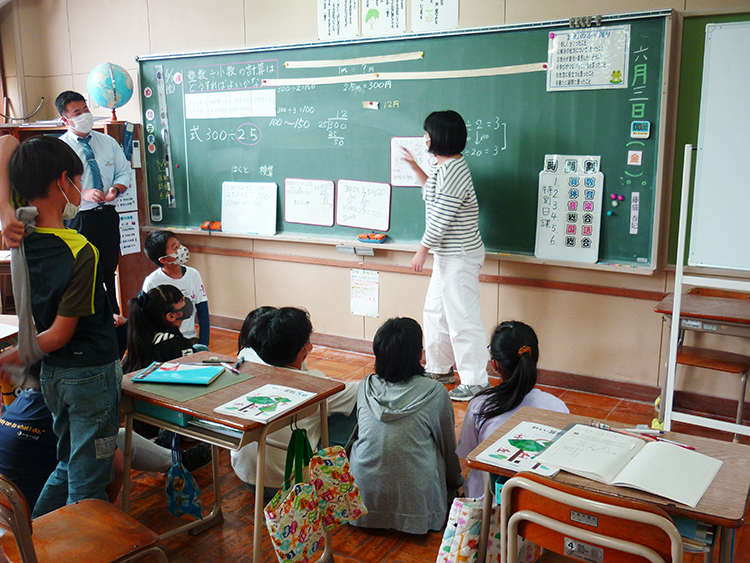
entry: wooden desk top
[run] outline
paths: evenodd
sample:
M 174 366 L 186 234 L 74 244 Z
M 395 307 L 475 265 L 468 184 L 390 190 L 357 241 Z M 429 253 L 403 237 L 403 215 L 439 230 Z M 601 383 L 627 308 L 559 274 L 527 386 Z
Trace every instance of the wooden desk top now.
M 738 528 L 743 525 L 750 492 L 750 446 L 672 432 L 664 436 L 676 441 L 694 446 L 696 451 L 724 461 L 723 465 L 699 503 L 695 508 L 630 488 L 611 486 L 561 471 L 555 476 L 554 480 L 585 489 L 612 495 L 645 501 L 661 508 L 669 514 L 716 525 Z M 569 424 L 578 422 L 587 423 L 592 419 L 586 417 L 554 412 L 536 408 L 522 407 L 504 424 L 468 455 L 467 460 L 469 467 L 505 476 L 513 476 L 515 472 L 477 461 L 475 457 L 521 422 L 530 421 L 562 429 Z
M 687 317 L 703 319 L 711 321 L 750 325 L 750 300 L 745 300 L 689 294 L 682 294 L 680 317 Z M 670 294 L 654 307 L 655 312 L 667 315 L 672 315 L 674 294 Z
M 243 393 L 251 391 L 267 384 L 281 384 L 317 394 L 286 414 L 292 414 L 331 396 L 343 390 L 346 386 L 340 381 L 304 374 L 288 369 L 258 364 L 251 362 L 244 362 L 240 367 L 241 372 L 254 374 L 253 378 L 210 392 L 199 397 L 182 402 L 178 402 L 144 391 L 144 384 L 133 383 L 131 378 L 139 372 L 128 373 L 123 377 L 122 390 L 123 396 L 143 401 L 188 414 L 196 418 L 216 422 L 245 432 L 264 426 L 260 423 L 237 417 L 214 413 L 212 409 L 236 398 Z M 174 360 L 175 362 L 194 363 L 213 357 L 232 363 L 236 362 L 236 357 L 219 355 L 209 352 L 201 352 Z

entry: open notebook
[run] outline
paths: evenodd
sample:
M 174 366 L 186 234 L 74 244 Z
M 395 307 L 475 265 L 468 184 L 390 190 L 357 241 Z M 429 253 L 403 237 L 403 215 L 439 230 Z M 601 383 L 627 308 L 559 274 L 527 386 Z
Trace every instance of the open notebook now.
M 535 461 L 554 466 L 569 472 L 608 484 L 631 487 L 695 507 L 720 469 L 724 462 L 674 444 L 660 441 L 651 441 L 582 424 L 577 424 L 568 429 L 536 457 Z

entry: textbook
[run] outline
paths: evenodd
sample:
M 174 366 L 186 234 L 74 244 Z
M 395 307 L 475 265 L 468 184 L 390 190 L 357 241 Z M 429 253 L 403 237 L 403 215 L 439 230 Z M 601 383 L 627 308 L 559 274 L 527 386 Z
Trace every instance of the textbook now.
M 170 362 L 154 362 L 131 379 L 135 383 L 164 383 L 177 384 L 208 385 L 223 373 L 225 369 L 222 365 L 198 365 Z
M 560 469 L 539 463 L 535 458 L 561 431 L 559 429 L 544 425 L 530 422 L 522 422 L 477 456 L 477 461 L 513 471 L 530 471 L 545 476 L 553 477 Z
M 274 384 L 267 384 L 215 408 L 214 412 L 243 418 L 259 422 L 266 423 L 280 416 L 285 412 L 303 403 L 317 394 L 316 393 Z
M 722 465 L 722 461 L 671 443 L 627 435 L 582 424 L 576 424 L 565 431 L 538 456 L 536 460 L 578 475 L 609 484 L 634 488 L 695 507 L 698 503 Z

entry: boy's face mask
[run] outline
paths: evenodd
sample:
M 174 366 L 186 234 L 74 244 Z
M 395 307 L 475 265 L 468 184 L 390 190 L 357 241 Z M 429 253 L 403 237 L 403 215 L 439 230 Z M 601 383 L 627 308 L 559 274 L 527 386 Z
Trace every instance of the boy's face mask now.
M 63 220 L 69 220 L 74 218 L 77 214 L 81 205 L 76 205 L 71 202 L 70 201 L 65 193 L 60 186 L 58 181 L 58 187 L 66 200 L 66 204 L 63 210 L 62 215 Z M 80 194 L 81 190 L 72 180 L 68 179 L 68 180 Z
M 174 262 L 170 262 L 173 264 L 180 265 L 187 263 L 190 255 L 187 247 L 180 245 L 173 254 L 169 254 L 164 257 L 175 259 Z
M 181 319 L 185 320 L 191 317 L 193 313 L 193 305 L 192 300 L 185 296 L 184 300 L 184 304 L 182 307 L 173 309 L 173 313 L 182 313 Z

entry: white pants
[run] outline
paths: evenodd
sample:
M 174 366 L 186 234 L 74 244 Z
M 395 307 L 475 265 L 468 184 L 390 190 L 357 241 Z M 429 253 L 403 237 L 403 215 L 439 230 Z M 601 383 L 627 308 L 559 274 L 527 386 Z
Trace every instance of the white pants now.
M 172 464 L 172 453 L 171 449 L 164 448 L 134 432 L 132 433 L 131 462 L 131 469 L 140 471 L 164 473 L 168 471 Z M 125 428 L 120 428 L 117 437 L 117 446 L 124 455 L 125 432 Z
M 430 284 L 427 292 L 423 314 L 423 324 L 425 340 L 426 371 L 443 374 L 448 372 L 455 362 L 462 385 L 484 385 L 488 383 L 487 364 L 488 360 L 487 339 L 481 319 L 478 276 L 485 257 L 485 251 L 483 247 L 468 254 L 444 256 L 434 255 L 434 264 Z

